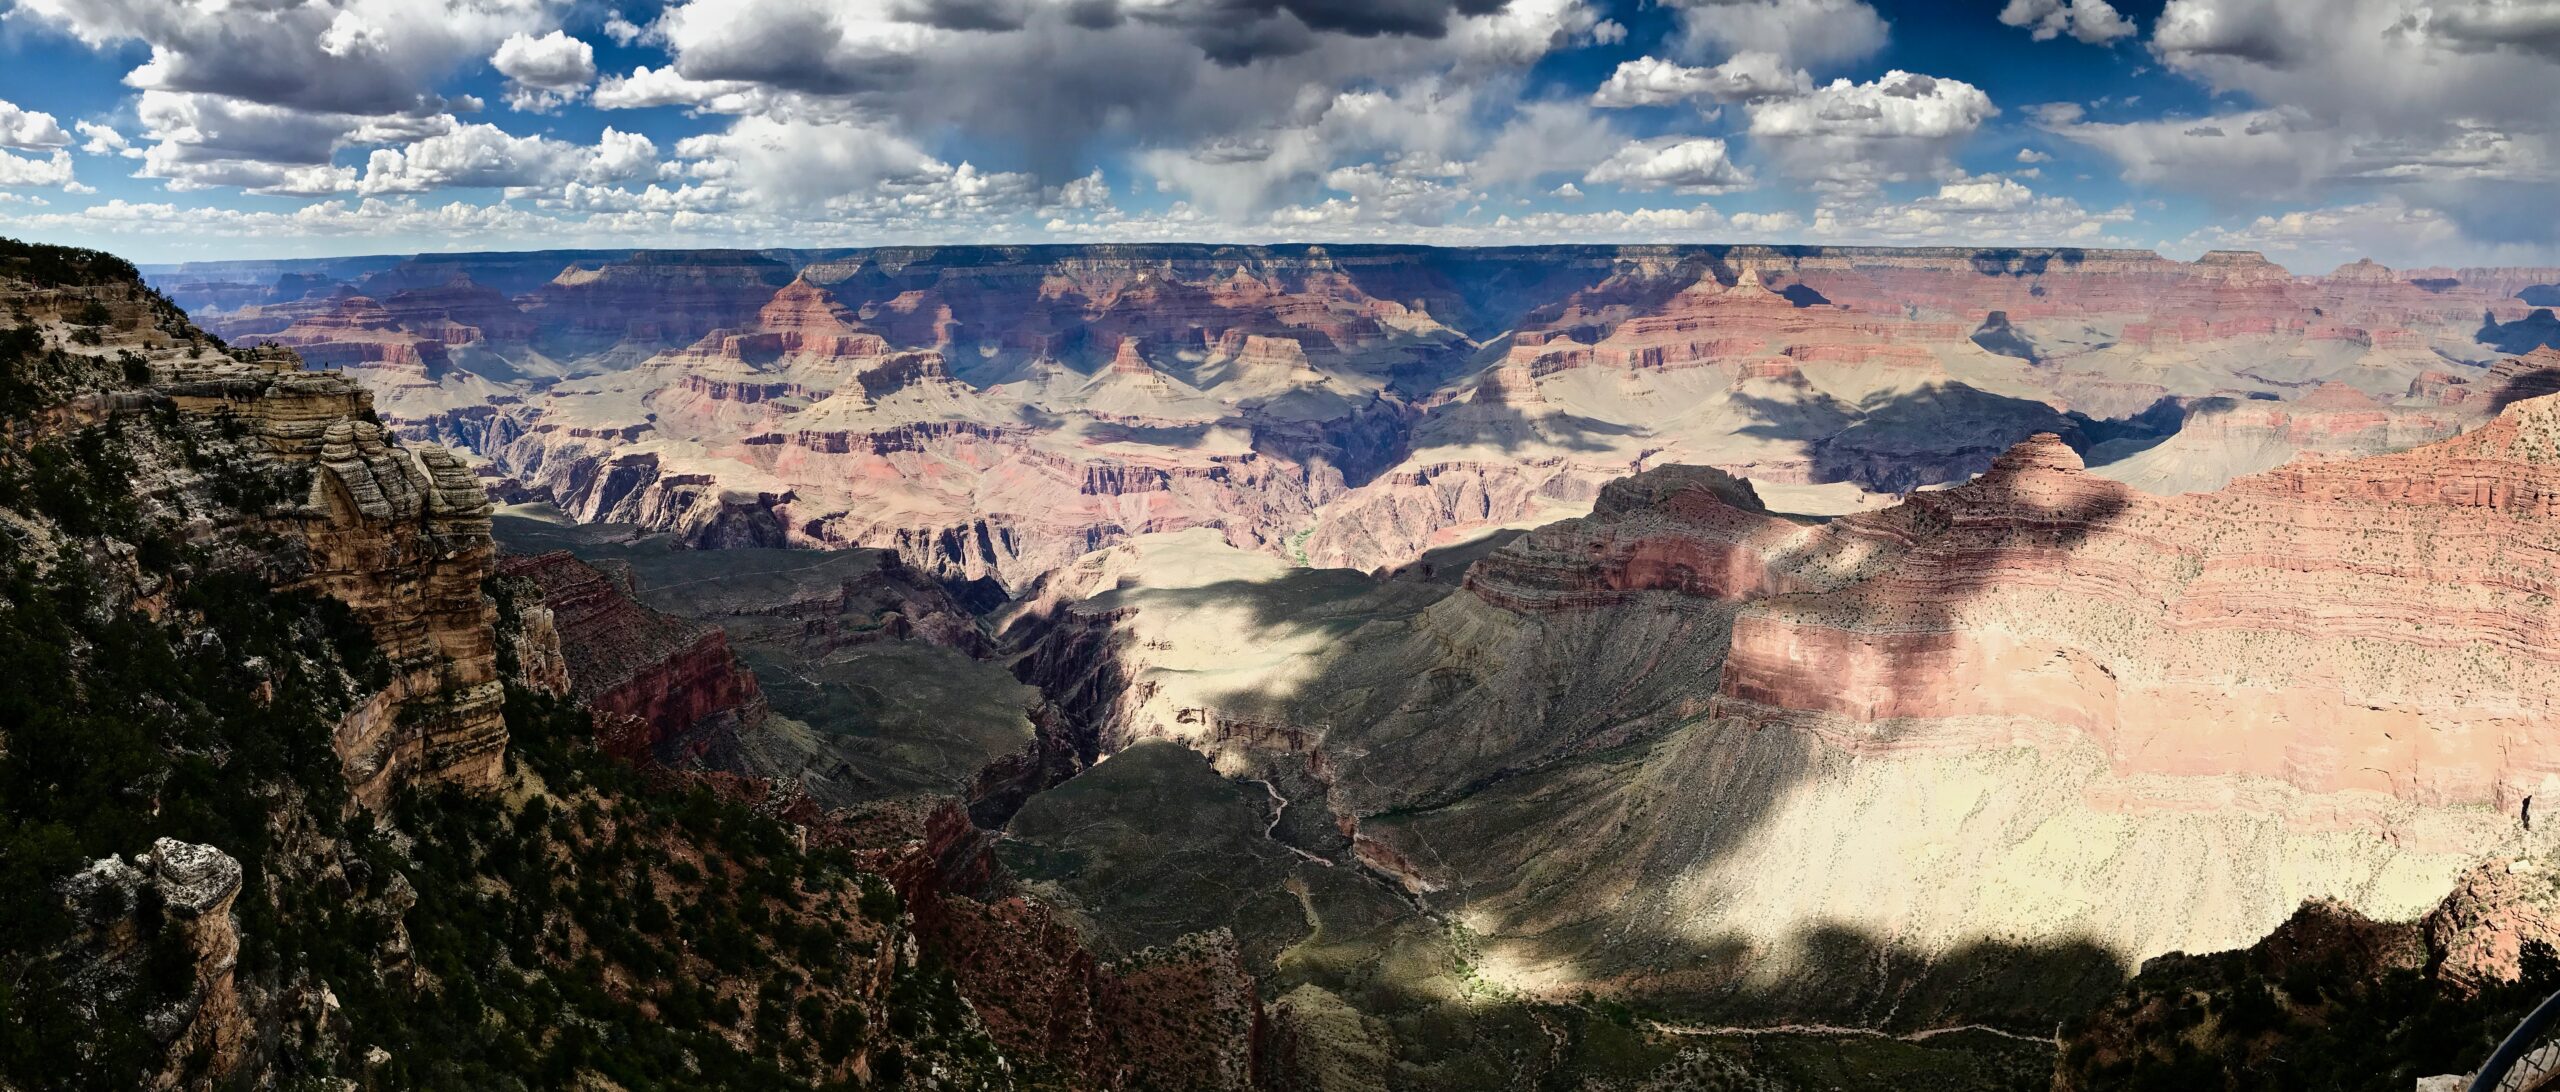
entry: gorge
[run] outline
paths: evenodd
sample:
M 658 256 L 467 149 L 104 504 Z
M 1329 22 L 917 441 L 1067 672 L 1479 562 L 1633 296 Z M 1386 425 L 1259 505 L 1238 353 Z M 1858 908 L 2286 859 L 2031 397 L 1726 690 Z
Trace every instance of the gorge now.
M 2558 269 L 2289 272 L 2254 254 L 1763 247 L 1005 247 L 473 255 L 128 268 L 107 256 L 10 244 L 8 515 L 19 621 L 84 565 L 102 606 L 174 650 L 254 649 L 224 697 L 111 673 L 88 622 L 11 648 L 62 647 L 83 710 L 120 686 L 187 713 L 127 768 L 76 755 L 87 722 L 12 729 L 0 766 L 13 817 L 73 775 L 159 794 L 104 789 L 71 843 L 13 825 L 31 889 L 62 905 L 21 964 L 73 1013 L 149 1003 L 171 1014 L 90 1056 L 146 1060 L 157 1087 L 299 1072 L 367 1088 L 471 1086 L 439 1030 L 495 1026 L 518 1051 L 630 1088 L 679 1053 L 700 1085 L 1326 1089 L 2235 1087 L 2367 1028 L 2373 1088 L 2461 1070 L 2554 972 L 2550 837 L 2533 810 L 2559 790 L 2560 347 L 2535 342 Z M 286 702 L 297 742 L 204 751 Z M 557 1016 L 666 1027 L 571 1051 Z M 251 628 L 215 591 L 310 614 Z M 276 950 L 298 928 L 338 955 Z M 76 1025 L 10 1025 L 49 1044 Z

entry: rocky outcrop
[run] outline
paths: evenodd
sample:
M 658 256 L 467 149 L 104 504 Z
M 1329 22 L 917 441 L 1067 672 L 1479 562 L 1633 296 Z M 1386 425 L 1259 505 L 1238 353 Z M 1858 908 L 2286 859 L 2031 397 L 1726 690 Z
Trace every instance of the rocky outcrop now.
M 394 672 L 392 685 L 351 715 L 341 729 L 336 743 L 357 799 L 371 807 L 381 804 L 400 783 L 421 778 L 485 786 L 496 783 L 505 741 L 493 638 L 494 608 L 481 592 L 495 553 L 489 534 L 490 503 L 465 465 L 439 447 L 395 448 L 381 427 L 360 419 L 331 422 L 307 456 L 316 467 L 301 526 L 309 551 L 311 571 L 298 582 L 347 603 L 369 626 Z
M 570 695 L 596 715 L 600 744 L 620 757 L 683 765 L 761 719 L 765 708 L 754 677 L 737 659 L 720 627 L 659 612 L 640 604 L 616 578 L 562 550 L 531 557 L 509 558 L 498 564 L 498 575 L 529 593 L 519 597 L 519 610 L 534 608 L 546 613 L 556 634 Z
M 2493 859 L 2465 873 L 2451 893 L 2418 921 L 2376 921 L 2334 902 L 2308 902 L 2269 935 L 2244 949 L 2207 954 L 2172 954 L 2150 961 L 2121 994 L 2065 1029 L 2053 1087 L 2064 1092 L 2141 1087 L 2171 1073 L 2189 1087 L 2250 1087 L 2321 1071 L 2387 1074 L 2397 1084 L 2462 1088 L 2494 1044 L 2560 984 L 2560 931 L 2553 915 L 2560 896 L 2542 856 Z M 2526 1058 L 2527 1077 L 2553 1070 L 2547 1051 Z
M 1018 1054 L 1041 1059 L 1068 1075 L 1078 1088 L 1243 1090 L 1257 1087 L 1258 1046 L 1264 1030 L 1254 981 L 1232 936 L 1219 932 L 1193 935 L 1113 961 L 1097 956 L 1087 935 L 1063 914 L 1038 900 L 1005 890 L 1009 882 L 989 851 L 986 837 L 955 804 L 884 805 L 810 819 L 811 839 L 860 847 L 865 858 L 898 884 L 922 946 L 944 961 L 998 1043 Z
M 241 1068 L 256 1033 L 235 978 L 241 938 L 233 907 L 244 881 L 241 863 L 219 849 L 163 837 L 130 864 L 118 855 L 100 858 L 59 885 L 65 910 L 79 922 L 75 957 L 84 964 L 75 974 L 92 1020 L 121 1021 L 138 1017 L 172 1062 L 148 1084 L 158 1090 L 222 1081 Z

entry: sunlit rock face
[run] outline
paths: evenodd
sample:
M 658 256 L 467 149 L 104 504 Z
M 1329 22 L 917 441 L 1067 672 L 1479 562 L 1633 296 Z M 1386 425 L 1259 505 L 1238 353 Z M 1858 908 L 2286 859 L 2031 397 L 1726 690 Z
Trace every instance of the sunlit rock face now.
M 162 271 L 159 279 L 216 331 L 241 341 L 280 340 L 377 388 L 383 418 L 401 433 L 461 447 L 515 496 L 548 499 L 581 519 L 639 523 L 704 545 L 889 546 L 933 573 L 1025 586 L 1090 550 L 1147 534 L 1206 527 L 1235 547 L 1320 565 L 1389 569 L 1496 528 L 1533 526 L 1586 511 L 1602 483 L 1654 465 L 1707 464 L 1753 480 L 1785 511 L 1834 514 L 1877 508 L 1911 488 L 1966 479 L 2028 435 L 2055 432 L 2102 474 L 2157 493 L 2209 489 L 2306 451 L 2372 453 L 2446 437 L 2494 412 L 2502 379 L 2481 367 L 2534 349 L 2542 327 L 2517 293 L 2560 279 L 2553 270 L 2394 271 L 2368 263 L 2302 277 L 2244 251 L 2174 262 L 2145 251 L 1566 246 L 1475 251 L 1396 247 L 1061 246 L 745 252 L 431 256 L 366 263 L 209 263 Z
M 1588 516 L 1539 528 L 1436 580 L 1415 566 L 1382 581 L 1286 568 L 1195 534 L 1146 537 L 1063 570 L 1014 623 L 1038 636 L 1017 668 L 1120 747 L 1175 740 L 1289 801 L 1270 836 L 1394 883 L 1482 936 L 1481 972 L 1536 995 L 1618 990 L 1716 1019 L 1814 1018 L 1913 1028 L 2075 1009 L 2103 995 L 2147 957 L 2248 945 L 2314 898 L 2387 919 L 2423 913 L 2482 855 L 2532 844 L 2525 808 L 2554 789 L 2553 588 L 2560 575 L 2560 398 L 2520 401 L 2472 432 L 2394 455 L 2304 460 L 2207 493 L 2160 497 L 2093 474 L 2057 436 L 2030 437 L 1971 482 L 1823 524 L 1771 514 L 1750 483 L 1707 467 L 1662 467 L 1605 486 Z
M 133 283 L 47 288 L 0 277 L 0 304 L 27 321 L 58 323 L 95 301 L 110 320 L 81 338 L 58 326 L 67 352 L 96 361 L 113 361 L 139 388 L 81 393 L 37 413 L 39 434 L 99 425 L 132 430 L 151 420 L 194 429 L 222 455 L 190 458 L 162 443 L 135 454 L 134 485 L 146 510 L 182 529 L 189 543 L 258 570 L 278 591 L 305 589 L 342 601 L 366 627 L 390 670 L 379 686 L 357 694 L 333 736 L 354 807 L 379 807 L 405 783 L 445 781 L 484 787 L 497 779 L 506 736 L 489 627 L 492 608 L 480 589 L 495 557 L 489 534 L 491 504 L 479 479 L 462 460 L 438 445 L 403 442 L 378 420 L 371 392 L 345 375 L 310 371 L 293 352 L 270 349 L 223 354 Z

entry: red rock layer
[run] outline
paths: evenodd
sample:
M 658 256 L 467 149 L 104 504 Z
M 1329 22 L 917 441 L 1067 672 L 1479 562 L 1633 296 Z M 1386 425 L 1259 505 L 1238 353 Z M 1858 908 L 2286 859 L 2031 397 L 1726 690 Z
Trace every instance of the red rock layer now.
M 1175 1088 L 1240 1091 L 1255 1087 L 1264 1020 L 1252 977 L 1232 936 L 1223 931 L 1195 935 L 1112 962 L 1097 957 L 1070 919 L 1035 899 L 1008 893 L 985 836 L 954 802 L 929 805 L 880 805 L 858 813 L 806 814 L 807 808 L 785 813 L 807 824 L 811 841 L 857 848 L 869 866 L 892 879 L 908 907 L 919 943 L 946 963 L 993 1039 L 1011 1053 L 1040 1058 L 1075 1077 L 1075 1087 L 1101 1089 Z
M 726 715 L 750 723 L 763 715 L 763 700 L 753 675 L 736 659 L 721 628 L 659 612 L 638 603 L 612 576 L 561 550 L 533 557 L 503 559 L 498 575 L 527 584 L 551 614 L 565 662 L 571 695 L 597 713 L 600 738 L 606 749 L 626 758 L 671 758 L 670 749 L 698 751 L 711 743 L 696 730 Z

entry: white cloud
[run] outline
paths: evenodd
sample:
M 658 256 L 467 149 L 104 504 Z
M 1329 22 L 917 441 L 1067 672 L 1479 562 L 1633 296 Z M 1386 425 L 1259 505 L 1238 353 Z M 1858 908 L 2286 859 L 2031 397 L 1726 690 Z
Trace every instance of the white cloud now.
M 72 139 L 52 114 L 27 110 L 5 100 L 0 100 L 0 147 L 18 149 L 47 150 L 68 146 Z
M 513 190 L 550 190 L 574 180 L 591 184 L 624 181 L 655 175 L 657 169 L 656 148 L 645 136 L 606 129 L 592 148 L 539 136 L 514 136 L 492 125 L 472 124 L 398 148 L 377 149 L 369 156 L 358 190 L 366 196 L 416 193 L 443 188 L 503 188 Z
M 2090 44 L 2104 44 L 2136 34 L 2138 29 L 2106 0 L 2010 0 L 1997 17 L 2005 25 L 2030 29 L 2033 40 L 2046 41 L 2067 33 L 2079 41 Z
M 68 150 L 56 149 L 47 157 L 42 159 L 0 151 L 0 187 L 58 187 L 73 183 L 73 166 Z
M 1758 241 L 1774 241 L 1772 237 L 1796 231 L 1804 226 L 1804 220 L 1792 211 L 1763 212 L 1745 212 L 1733 214 L 1730 218 L 1732 229 Z
M 608 12 L 602 28 L 605 34 L 618 45 L 627 47 L 639 42 L 650 33 L 648 29 L 634 23 L 622 15 L 618 9 Z
M 687 137 L 675 149 L 680 158 L 719 164 L 706 174 L 754 182 L 740 197 L 759 206 L 806 217 L 838 215 L 941 219 L 963 214 L 982 215 L 994 209 L 1023 210 L 1037 206 L 1042 192 L 1035 179 L 1026 174 L 982 171 L 967 163 L 955 167 L 928 154 L 919 145 L 885 128 L 849 123 L 823 123 L 744 116 L 724 132 Z
M 1725 141 L 1709 138 L 1688 138 L 1675 136 L 1631 143 L 1583 176 L 1586 183 L 1618 185 L 1625 188 L 1646 190 L 1671 188 L 1684 193 L 1719 194 L 1749 187 L 1752 178 L 1729 159 Z
M 1057 196 L 1049 203 L 1054 207 L 1079 210 L 1089 209 L 1098 210 L 1112 208 L 1110 188 L 1101 169 L 1097 168 L 1088 175 L 1074 180 L 1058 188 Z
M 220 95 L 252 102 L 336 114 L 393 114 L 441 108 L 431 89 L 463 62 L 477 58 L 512 32 L 535 29 L 546 6 L 541 0 L 311 0 L 301 3 L 235 3 L 230 0 L 20 0 L 15 13 L 63 31 L 96 48 L 141 41 L 150 47 L 150 59 L 125 77 L 137 89 Z
M 2023 164 L 2038 164 L 2048 162 L 2052 159 L 2051 155 L 2033 148 L 2021 148 L 2016 155 L 2016 162 Z
M 2193 119 L 2170 119 L 2123 123 L 2083 123 L 2048 126 L 2052 133 L 2098 149 L 2119 162 L 2126 181 L 2207 193 L 2248 193 L 2265 196 L 2299 195 L 2318 187 L 2344 168 L 2351 151 L 2347 133 L 2294 110 L 2262 110 Z
M 2134 220 L 2133 209 L 2123 206 L 2094 213 L 2068 197 L 2032 195 L 2024 186 L 2008 179 L 1969 179 L 1943 184 L 1936 194 L 1909 202 L 1830 200 L 1818 206 L 1806 235 L 1839 242 L 1890 245 L 2038 246 L 2043 245 L 2104 246 L 2133 245 L 2114 231 Z
M 591 45 L 556 29 L 539 38 L 520 32 L 503 41 L 491 58 L 491 65 L 509 80 L 508 103 L 514 110 L 547 113 L 576 98 L 597 75 Z
M 1745 51 L 1772 53 L 1791 65 L 1818 68 L 1862 60 L 1883 49 L 1889 38 L 1889 25 L 1863 0 L 1663 0 L 1679 12 L 1682 45 L 1696 55 L 1723 55 Z
M 1934 196 L 1922 199 L 1915 204 L 1946 211 L 1961 212 L 2008 212 L 2027 206 L 2034 198 L 2033 191 L 2012 179 L 1983 177 L 1943 183 Z
M 2485 246 L 2472 238 L 2453 216 L 2435 209 L 2412 205 L 2395 196 L 2358 204 L 2301 209 L 2263 215 L 2233 226 L 2214 226 L 2192 233 L 2175 244 L 2176 250 L 2256 249 L 2300 271 L 2321 271 L 2365 256 L 2394 265 L 2547 264 L 2560 259 L 2560 247 L 2513 241 Z
M 1590 40 L 1597 45 L 1613 45 L 1623 42 L 1628 35 L 1628 29 L 1622 24 L 1614 20 L 1604 19 L 1594 24 L 1589 33 Z
M 1311 194 L 1331 170 L 1375 159 L 1391 160 L 1399 172 L 1416 175 L 1453 173 L 1452 160 L 1475 134 L 1472 119 L 1476 101 L 1471 91 L 1426 78 L 1388 90 L 1365 90 L 1326 94 L 1319 88 L 1304 89 L 1287 123 L 1223 137 L 1180 149 L 1144 149 L 1135 160 L 1143 172 L 1221 219 L 1244 220 Z M 1550 108 L 1532 107 L 1534 116 L 1545 117 Z
M 1787 69 L 1775 54 L 1753 51 L 1740 53 L 1713 67 L 1692 67 L 1650 56 L 1624 61 L 1592 95 L 1592 105 L 1607 108 L 1667 105 L 1686 101 L 1745 102 L 1808 93 L 1811 89 L 1810 77 L 1801 69 Z
M 332 164 L 340 148 L 417 139 L 452 127 L 451 110 L 477 108 L 471 96 L 444 97 L 435 88 L 514 32 L 538 29 L 550 0 L 304 0 L 294 3 L 244 3 L 233 0 L 22 0 L 10 14 L 12 21 L 57 30 L 101 51 L 147 44 L 148 59 L 125 74 L 124 83 L 141 91 L 136 108 L 145 142 L 139 177 L 162 179 L 173 191 L 234 186 L 261 193 L 304 195 L 341 191 L 348 169 Z M 85 130 L 92 154 L 133 154 L 111 130 Z
M 1837 183 L 1871 185 L 1877 182 L 1942 175 L 1950 172 L 1949 156 L 1998 110 L 1980 89 L 1960 81 L 1895 70 L 1870 83 L 1852 83 L 1843 78 L 1802 97 L 1773 100 L 1752 106 L 1748 132 L 1790 174 Z
M 743 81 L 692 80 L 681 75 L 671 66 L 653 69 L 645 64 L 626 76 L 606 76 L 592 92 L 592 104 L 603 109 L 634 109 L 682 104 L 709 112 L 735 114 L 763 111 L 773 105 L 774 97 L 755 84 Z
M 83 153 L 93 155 L 114 155 L 129 158 L 141 158 L 142 152 L 131 145 L 130 141 L 112 126 L 84 121 L 77 121 L 74 128 L 85 141 L 80 148 Z

